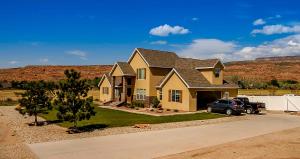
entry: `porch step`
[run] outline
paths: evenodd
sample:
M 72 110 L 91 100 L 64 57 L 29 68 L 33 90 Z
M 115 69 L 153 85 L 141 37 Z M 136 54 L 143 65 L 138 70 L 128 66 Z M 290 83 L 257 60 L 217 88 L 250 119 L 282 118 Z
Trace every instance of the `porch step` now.
M 126 102 L 122 101 L 115 101 L 117 102 L 113 102 L 109 103 L 109 106 L 119 106 L 123 104 L 124 103 Z

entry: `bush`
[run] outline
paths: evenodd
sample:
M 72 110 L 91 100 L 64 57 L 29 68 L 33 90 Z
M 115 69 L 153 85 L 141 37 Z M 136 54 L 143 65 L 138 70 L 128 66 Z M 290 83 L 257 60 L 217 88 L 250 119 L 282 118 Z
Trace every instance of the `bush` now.
M 130 106 L 132 108 L 136 107 L 143 108 L 144 108 L 144 103 L 139 101 L 133 101 Z
M 175 112 L 179 112 L 179 110 L 177 109 L 172 110 Z
M 157 97 L 154 97 L 151 102 L 151 103 L 153 106 L 153 108 L 157 108 L 159 106 L 160 102 Z
M 171 111 L 171 109 L 166 109 L 166 111 Z

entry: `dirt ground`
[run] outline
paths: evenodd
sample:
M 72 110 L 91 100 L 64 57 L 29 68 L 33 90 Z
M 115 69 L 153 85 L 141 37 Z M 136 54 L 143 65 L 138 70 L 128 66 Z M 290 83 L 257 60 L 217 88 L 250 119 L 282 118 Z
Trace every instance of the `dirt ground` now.
M 36 158 L 34 154 L 30 151 L 29 147 L 26 146 L 22 141 L 16 134 L 15 132 L 11 131 L 6 124 L 0 121 L 0 159 L 18 159 L 16 158 L 29 159 Z
M 255 137 L 238 141 L 228 143 L 210 147 L 200 149 L 182 153 L 172 155 L 159 158 L 161 159 L 190 159 L 188 158 L 197 159 L 257 159 L 300 159 L 300 128 L 295 128 L 291 129 L 273 133 Z

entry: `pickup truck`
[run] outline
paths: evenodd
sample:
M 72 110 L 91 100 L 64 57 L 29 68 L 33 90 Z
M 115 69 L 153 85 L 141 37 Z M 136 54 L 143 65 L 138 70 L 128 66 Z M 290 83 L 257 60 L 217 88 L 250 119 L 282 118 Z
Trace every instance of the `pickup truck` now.
M 265 103 L 255 102 L 249 102 L 249 99 L 246 97 L 237 97 L 233 99 L 238 100 L 239 100 L 243 102 L 244 104 L 244 108 L 246 113 L 249 114 L 258 114 L 260 112 L 265 109 Z

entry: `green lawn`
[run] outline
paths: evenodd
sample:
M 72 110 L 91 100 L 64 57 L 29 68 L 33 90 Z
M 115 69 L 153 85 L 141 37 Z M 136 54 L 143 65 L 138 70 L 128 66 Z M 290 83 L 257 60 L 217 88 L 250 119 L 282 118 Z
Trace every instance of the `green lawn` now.
M 89 120 L 80 121 L 78 124 L 78 127 L 96 128 L 113 127 L 131 126 L 135 124 L 154 124 L 158 123 L 177 122 L 182 121 L 201 120 L 225 117 L 224 115 L 218 114 L 203 113 L 189 114 L 179 115 L 167 116 L 163 116 L 159 117 L 140 114 L 130 113 L 122 111 L 108 109 L 104 108 L 96 107 L 95 106 L 96 116 L 94 116 Z M 56 115 L 57 110 L 53 110 L 47 114 L 40 115 L 47 120 L 51 121 L 55 121 L 57 120 Z M 67 122 L 57 122 L 58 125 L 65 127 L 71 127 L 73 123 Z

